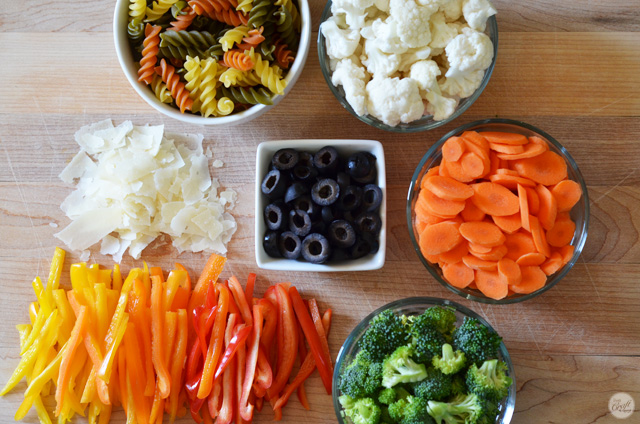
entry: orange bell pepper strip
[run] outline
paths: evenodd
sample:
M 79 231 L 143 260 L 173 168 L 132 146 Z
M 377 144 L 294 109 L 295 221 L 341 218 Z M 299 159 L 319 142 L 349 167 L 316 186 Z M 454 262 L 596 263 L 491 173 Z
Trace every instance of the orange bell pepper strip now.
M 325 332 L 328 336 L 330 328 L 331 328 L 332 315 L 332 311 L 331 309 L 327 309 L 324 313 L 322 317 L 323 327 L 325 328 Z
M 114 264 L 113 268 L 112 289 L 117 291 L 121 291 L 122 285 L 122 277 L 120 269 L 119 264 Z
M 253 319 L 251 313 L 251 308 L 240 283 L 236 277 L 232 276 L 229 280 L 229 287 L 234 298 L 235 302 L 239 309 L 241 314 L 244 321 L 247 326 L 251 326 Z
M 142 347 L 144 358 L 144 362 L 146 379 L 146 383 L 144 392 L 145 396 L 153 396 L 155 391 L 155 374 L 152 361 L 151 322 L 150 310 L 146 306 L 147 301 L 145 288 L 141 279 L 136 279 L 129 296 L 129 300 L 127 310 L 130 316 L 130 320 L 134 323 L 139 338 L 142 343 Z
M 250 273 L 248 277 L 247 282 L 245 289 L 245 296 L 250 305 L 253 303 L 253 296 L 255 287 L 256 279 L 256 274 L 254 273 Z
M 175 297 L 179 288 L 184 286 L 188 275 L 185 271 L 177 270 L 172 270 L 167 278 L 166 287 L 164 293 L 164 299 L 163 299 L 165 311 L 170 311 Z
M 169 396 L 170 392 L 171 379 L 164 360 L 165 355 L 164 351 L 165 347 L 164 332 L 164 311 L 162 299 L 162 282 L 155 275 L 152 279 L 151 302 L 152 326 L 152 360 L 157 377 L 157 385 L 161 398 L 163 399 Z
M 245 371 L 242 389 L 242 394 L 239 400 L 239 406 L 240 417 L 245 420 L 251 421 L 253 417 L 253 412 L 254 406 L 249 401 L 249 397 L 254 380 L 260 342 L 261 334 L 263 323 L 263 312 L 264 306 L 259 304 L 253 306 L 253 329 L 247 346 L 248 350 L 245 362 Z
M 222 284 L 216 284 L 216 291 L 219 295 L 216 315 L 211 334 L 211 337 L 203 369 L 202 376 L 198 390 L 197 397 L 204 400 L 210 393 L 213 387 L 214 375 L 220 357 L 224 348 L 224 336 L 230 297 L 230 291 Z
M 117 351 L 117 363 L 118 389 L 120 396 L 120 402 L 125 412 L 129 411 L 128 404 L 128 398 L 129 400 L 128 391 L 127 379 L 126 366 L 126 353 L 124 348 Z
M 185 367 L 188 338 L 188 319 L 186 309 L 179 309 L 177 313 L 178 323 L 177 334 L 171 358 L 171 378 L 173 382 L 169 399 L 169 406 L 170 422 L 173 423 L 177 415 L 179 403 L 180 393 L 183 385 L 179 383 L 182 381 L 183 368 Z
M 284 284 L 281 283 L 276 286 L 276 292 L 278 303 L 279 323 L 282 329 L 282 340 L 277 340 L 280 342 L 278 348 L 278 365 L 273 383 L 267 392 L 270 399 L 276 400 L 288 381 L 297 355 L 298 341 L 298 333 L 295 313 L 292 304 L 292 300 Z
M 160 278 L 160 281 L 164 283 L 165 281 L 163 271 L 161 267 L 150 267 L 149 270 L 149 275 L 152 276 L 156 276 Z
M 126 360 L 127 376 L 130 386 L 129 401 L 133 400 L 134 405 L 133 409 L 135 414 L 136 421 L 140 424 L 144 424 L 149 422 L 150 410 L 147 399 L 144 395 L 144 370 L 139 352 L 140 348 L 135 329 L 134 323 L 129 323 L 125 332 L 124 339 L 125 337 L 124 347 L 126 354 Z
M 192 288 L 191 281 L 188 271 L 183 265 L 179 263 L 175 263 L 176 270 L 177 269 L 183 271 L 186 273 L 186 278 L 187 276 L 184 287 L 189 292 L 191 292 Z
M 64 402 L 70 375 L 70 366 L 76 351 L 81 342 L 82 335 L 86 330 L 88 319 L 86 306 L 81 306 L 80 311 L 65 349 L 65 353 L 62 358 L 58 375 L 56 387 L 55 398 L 57 403 L 54 415 L 59 416 Z
M 203 305 L 205 299 L 209 281 L 216 282 L 225 265 L 226 258 L 213 253 L 209 258 L 193 290 L 188 307 L 189 311 L 192 311 L 196 306 Z

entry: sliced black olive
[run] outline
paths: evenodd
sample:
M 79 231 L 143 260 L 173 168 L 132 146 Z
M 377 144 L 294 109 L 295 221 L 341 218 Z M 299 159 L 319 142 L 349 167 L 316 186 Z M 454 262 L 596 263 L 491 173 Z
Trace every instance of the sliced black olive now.
M 302 255 L 309 263 L 323 263 L 327 261 L 331 254 L 331 249 L 328 240 L 323 235 L 316 233 L 311 233 L 305 237 L 302 243 Z
M 302 243 L 299 237 L 293 233 L 289 231 L 280 234 L 280 236 L 278 239 L 278 248 L 280 253 L 284 258 L 289 259 L 296 259 L 300 256 L 302 248 Z
M 361 205 L 362 201 L 362 188 L 352 185 L 347 187 L 345 191 L 341 194 L 339 202 L 340 208 L 344 211 L 351 211 L 357 209 Z
M 374 183 L 376 179 L 377 175 L 377 171 L 376 166 L 373 166 L 370 171 L 366 176 L 359 178 L 354 177 L 353 180 L 358 183 L 363 184 L 367 184 Z
M 343 172 L 338 172 L 336 176 L 336 180 L 342 192 L 350 185 L 351 185 L 351 179 L 349 175 L 347 173 Z
M 266 253 L 271 257 L 277 258 L 282 257 L 278 247 L 278 231 L 266 231 L 263 241 L 263 247 Z
M 379 208 L 382 202 L 383 194 L 381 189 L 377 185 L 371 184 L 367 184 L 363 189 L 363 195 L 362 206 L 365 211 L 370 212 L 374 211 Z
M 333 171 L 337 168 L 339 156 L 337 150 L 333 147 L 329 146 L 325 146 L 317 152 L 314 156 L 314 165 L 318 171 L 322 174 L 326 174 Z
M 298 198 L 308 193 L 310 188 L 304 184 L 299 182 L 295 182 L 287 188 L 284 200 L 288 204 L 292 202 Z
M 314 156 L 313 154 L 309 152 L 304 151 L 299 153 L 298 165 L 306 166 L 311 168 L 315 167 L 314 166 L 313 158 Z
M 380 231 L 382 223 L 380 218 L 377 213 L 370 212 L 366 212 L 361 214 L 356 218 L 355 223 L 355 227 L 358 232 L 362 234 L 368 233 L 370 234 L 377 235 Z
M 272 163 L 275 169 L 284 170 L 288 170 L 294 168 L 297 164 L 299 160 L 299 156 L 298 152 L 294 149 L 281 149 L 274 154 L 272 158 Z
M 339 215 L 336 212 L 334 207 L 332 206 L 323 206 L 321 212 L 321 216 L 322 220 L 326 223 L 330 223 L 337 219 Z
M 368 175 L 374 165 L 370 161 L 369 157 L 363 152 L 359 152 L 348 157 L 347 163 L 347 168 L 349 175 L 355 178 L 362 178 Z
M 360 235 L 360 237 L 369 244 L 370 248 L 370 253 L 374 254 L 378 252 L 380 246 L 379 243 L 379 239 L 378 235 L 376 235 L 369 233 L 365 233 Z
M 313 183 L 318 173 L 316 169 L 311 166 L 302 165 L 298 164 L 293 169 L 291 173 L 292 179 L 299 181 L 309 184 Z
M 286 219 L 287 209 L 281 200 L 280 200 L 266 206 L 264 212 L 264 220 L 269 230 L 281 230 L 284 228 L 287 221 Z
M 305 211 L 301 210 L 291 210 L 289 213 L 289 230 L 298 236 L 303 237 L 307 235 L 311 230 L 311 220 L 309 216 Z
M 371 247 L 370 243 L 366 240 L 362 238 L 358 238 L 355 244 L 351 247 L 350 252 L 352 259 L 358 259 L 365 256 L 371 252 Z
M 312 200 L 317 204 L 321 206 L 326 206 L 331 205 L 337 201 L 340 195 L 340 189 L 337 182 L 334 179 L 326 178 L 319 181 L 312 187 L 311 194 Z
M 298 210 L 302 210 L 306 212 L 310 216 L 312 220 L 316 219 L 320 213 L 320 207 L 314 203 L 309 195 L 304 195 L 295 199 L 292 204 L 294 209 Z
M 345 220 L 336 220 L 331 223 L 329 227 L 327 236 L 331 244 L 334 246 L 342 248 L 348 248 L 352 246 L 356 241 L 356 234 L 353 228 L 350 223 Z
M 273 199 L 279 198 L 283 196 L 285 192 L 287 183 L 287 179 L 285 175 L 278 170 L 275 169 L 268 172 L 265 176 L 262 182 L 261 187 L 262 193 L 265 194 L 268 198 Z

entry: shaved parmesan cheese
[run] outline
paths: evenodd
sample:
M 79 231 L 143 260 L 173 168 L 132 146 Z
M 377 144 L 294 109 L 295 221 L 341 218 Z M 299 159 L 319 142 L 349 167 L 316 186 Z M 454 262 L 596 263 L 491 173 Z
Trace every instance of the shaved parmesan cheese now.
M 164 133 L 164 126 L 134 126 L 129 120 L 115 127 L 109 119 L 83 127 L 76 133 L 75 138 L 81 149 L 59 176 L 66 183 L 76 182 L 75 190 L 62 202 L 61 208 L 73 222 L 55 235 L 72 249 L 85 251 L 91 246 L 101 241 L 100 253 L 112 256 L 118 263 L 127 249 L 134 259 L 138 259 L 144 249 L 162 232 L 170 235 L 174 246 L 180 251 L 210 251 L 225 255 L 226 246 L 238 226 L 228 210 L 234 207 L 237 195 L 233 190 L 224 190 L 218 195 L 219 183 L 209 173 L 209 160 L 214 158 L 210 148 L 204 153 L 202 135 Z M 213 164 L 219 168 L 223 163 L 217 158 Z

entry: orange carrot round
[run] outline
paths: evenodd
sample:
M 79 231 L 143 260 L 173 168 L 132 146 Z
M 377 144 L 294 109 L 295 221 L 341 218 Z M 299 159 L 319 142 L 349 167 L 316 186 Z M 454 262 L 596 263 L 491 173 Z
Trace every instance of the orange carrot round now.
M 507 234 L 505 237 L 505 245 L 508 250 L 505 257 L 515 261 L 525 254 L 535 252 L 537 251 L 534 241 L 531 235 L 525 232 L 520 231 L 513 234 Z
M 460 159 L 465 150 L 465 145 L 464 140 L 459 137 L 454 136 L 449 138 L 442 146 L 442 154 L 444 158 L 448 161 L 456 161 Z
M 535 187 L 536 183 L 528 179 L 523 177 L 505 174 L 497 174 L 489 176 L 489 181 L 505 186 L 511 190 L 515 190 L 519 184 L 524 186 L 531 187 Z
M 569 262 L 572 258 L 574 254 L 575 248 L 573 245 L 566 245 L 561 248 L 559 252 L 562 256 L 563 266 Z
M 460 161 L 462 168 L 466 175 L 472 178 L 478 178 L 486 174 L 487 170 L 483 161 L 481 157 L 474 153 L 468 152 L 464 153 Z
M 433 214 L 437 216 L 446 217 L 455 216 L 463 210 L 465 206 L 465 202 L 461 201 L 449 200 L 441 198 L 428 190 L 421 190 L 419 197 L 422 197 L 428 210 Z
M 543 264 L 546 259 L 545 255 L 537 252 L 532 252 L 521 256 L 516 262 L 519 266 L 537 266 Z
M 550 246 L 558 247 L 562 247 L 569 244 L 573 238 L 575 233 L 576 227 L 575 223 L 570 219 L 558 219 L 552 228 L 546 232 L 546 237 L 547 241 Z
M 525 147 L 523 152 L 516 154 L 497 153 L 497 156 L 501 159 L 512 161 L 525 159 L 530 158 L 534 158 L 540 155 L 546 151 L 546 148 L 543 146 L 538 144 L 528 143 Z
M 521 266 L 522 279 L 520 283 L 510 285 L 510 287 L 515 293 L 524 294 L 529 294 L 542 288 L 546 284 L 547 278 L 546 274 L 541 269 L 539 266 Z
M 557 252 L 553 252 L 550 258 L 547 259 L 544 263 L 540 265 L 541 270 L 548 276 L 552 275 L 562 268 L 563 264 L 563 260 L 561 255 Z
M 512 234 L 519 230 L 522 226 L 521 213 L 517 213 L 512 215 L 506 216 L 492 216 L 493 221 L 503 232 L 508 234 Z M 522 210 L 522 204 L 521 207 Z
M 537 217 L 530 216 L 531 230 L 531 234 L 537 251 L 548 257 L 550 256 L 550 246 L 549 246 L 544 232 Z
M 529 143 L 527 137 L 521 134 L 502 132 L 485 131 L 481 133 L 484 138 L 490 143 L 500 144 L 507 145 L 524 145 Z
M 567 177 L 567 166 L 565 161 L 561 156 L 554 152 L 550 151 L 546 151 L 534 157 L 526 158 L 518 160 L 514 163 L 514 167 L 521 176 L 528 178 L 540 184 L 547 185 L 553 185 L 558 183 Z
M 524 149 L 523 145 L 509 145 L 505 144 L 493 143 L 489 143 L 491 149 L 495 151 L 500 153 L 513 154 L 517 154 L 521 153 L 525 150 Z
M 487 253 L 491 252 L 493 248 L 491 247 L 485 246 L 481 244 L 470 243 L 468 244 L 469 250 L 479 253 Z
M 444 278 L 446 279 L 448 283 L 455 287 L 459 288 L 463 288 L 467 287 L 470 283 L 474 281 L 474 271 L 470 268 L 465 265 L 462 261 L 456 263 L 448 264 L 443 265 L 442 269 Z
M 461 235 L 467 240 L 475 244 L 480 244 L 489 247 L 494 247 L 503 244 L 505 240 L 505 236 L 497 225 L 487 222 L 466 222 L 461 224 L 459 230 Z
M 439 255 L 439 259 L 443 262 L 449 264 L 460 262 L 464 256 L 466 256 L 469 252 L 468 246 L 466 241 L 462 241 L 462 242 L 452 249 Z
M 541 226 L 546 230 L 548 230 L 552 228 L 555 222 L 557 214 L 557 203 L 555 198 L 549 190 L 548 188 L 540 184 L 536 188 L 536 192 L 540 200 L 540 207 L 537 216 Z
M 521 270 L 519 265 L 511 259 L 507 258 L 503 258 L 498 261 L 497 268 L 498 272 L 502 278 L 506 283 L 510 285 L 514 284 L 518 284 L 522 278 Z
M 481 221 L 485 218 L 486 214 L 482 211 L 475 205 L 471 199 L 467 199 L 465 203 L 465 207 L 461 213 L 463 220 L 468 222 L 473 221 Z
M 487 261 L 483 260 L 471 255 L 466 255 L 468 256 L 463 257 L 463 262 L 470 268 L 476 270 L 491 271 L 495 271 L 497 268 L 497 261 Z
M 576 182 L 572 180 L 563 180 L 556 184 L 551 190 L 551 192 L 556 200 L 558 209 L 558 211 L 563 212 L 571 210 L 576 203 L 578 202 L 582 195 L 582 191 L 580 185 Z
M 507 296 L 509 287 L 507 283 L 502 279 L 497 271 L 489 271 L 477 270 L 475 273 L 475 282 L 479 290 L 487 297 L 498 300 L 505 298 Z
M 419 242 L 422 252 L 430 255 L 437 255 L 451 250 L 463 240 L 458 228 L 459 224 L 449 221 L 445 221 L 440 223 L 428 226 L 420 235 L 420 242 Z
M 468 185 L 460 182 L 450 177 L 440 176 L 431 176 L 425 183 L 423 187 L 443 199 L 457 201 L 464 201 L 474 195 L 473 189 Z
M 529 209 L 529 213 L 533 215 L 537 215 L 539 211 L 540 201 L 538 196 L 534 188 L 529 187 L 525 187 L 527 195 L 527 201 Z
M 487 261 L 497 261 L 501 259 L 506 255 L 507 251 L 507 247 L 505 245 L 501 245 L 493 248 L 488 252 L 483 252 L 485 253 L 475 251 L 470 249 L 469 253 L 478 258 Z
M 478 208 L 489 215 L 498 216 L 502 216 L 513 215 L 519 211 L 519 201 L 517 196 L 513 194 L 510 190 L 498 184 L 490 182 L 482 182 L 472 186 L 474 190 L 474 194 L 471 199 Z
M 517 188 L 520 208 L 520 212 L 521 224 L 522 228 L 528 231 L 531 231 L 530 226 L 529 216 L 530 214 L 529 210 L 528 197 L 526 188 L 519 184 L 518 184 Z

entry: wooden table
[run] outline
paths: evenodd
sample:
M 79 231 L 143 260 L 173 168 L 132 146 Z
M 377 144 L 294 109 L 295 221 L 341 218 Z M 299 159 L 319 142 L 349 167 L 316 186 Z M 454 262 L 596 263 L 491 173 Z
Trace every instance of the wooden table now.
M 56 177 L 77 150 L 72 134 L 83 125 L 110 117 L 117 123 L 130 118 L 135 124 L 164 123 L 169 131 L 199 132 L 226 166 L 214 172 L 223 184 L 240 193 L 235 213 L 240 228 L 231 242 L 226 277 L 235 274 L 242 277 L 257 269 L 253 249 L 253 190 L 256 145 L 263 140 L 310 138 L 363 138 L 381 140 L 386 151 L 389 212 L 387 262 L 380 271 L 334 274 L 316 274 L 260 271 L 257 290 L 262 292 L 271 282 L 293 281 L 306 296 L 315 296 L 336 313 L 330 341 L 334 358 L 350 330 L 373 309 L 398 298 L 413 296 L 443 297 L 462 303 L 483 315 L 502 334 L 516 366 L 517 396 L 515 423 L 616 423 L 608 409 L 609 398 L 618 391 L 635 397 L 636 412 L 628 422 L 640 421 L 640 214 L 640 9 L 636 1 L 593 2 L 536 0 L 529 2 L 494 1 L 499 12 L 500 44 L 494 75 L 479 100 L 456 122 L 429 132 L 401 136 L 371 128 L 349 115 L 331 94 L 322 78 L 314 43 L 300 81 L 277 108 L 251 123 L 227 129 L 187 125 L 161 116 L 140 99 L 126 81 L 115 56 L 111 28 L 114 2 L 14 2 L 0 1 L 0 57 L 3 92 L 0 111 L 0 381 L 5 382 L 18 361 L 18 337 L 14 325 L 28 321 L 27 306 L 33 299 L 30 282 L 37 274 L 45 278 L 57 239 L 52 235 L 69 222 L 58 207 L 71 189 Z M 406 193 L 412 173 L 424 152 L 446 132 L 466 122 L 494 116 L 524 120 L 549 132 L 568 148 L 580 167 L 589 188 L 591 215 L 588 242 L 575 268 L 553 290 L 525 303 L 506 306 L 490 306 L 463 300 L 436 283 L 419 261 L 410 242 L 405 216 Z M 331 398 L 324 394 L 317 374 L 307 383 L 312 411 L 304 411 L 295 399 L 285 411 L 283 423 L 335 423 Z M 142 256 L 151 264 L 169 267 L 178 259 L 195 274 L 204 264 L 206 254 L 178 254 L 165 243 L 155 243 Z M 14 392 L 0 400 L 0 422 L 11 422 L 25 387 L 23 383 Z M 323 2 L 312 0 L 313 37 L 315 41 Z M 255 422 L 269 422 L 273 416 L 265 409 Z M 110 263 L 94 251 L 90 262 Z M 78 253 L 69 252 L 67 264 L 78 260 Z M 113 422 L 124 422 L 124 414 L 118 411 Z M 135 264 L 129 257 L 123 265 L 126 270 Z M 27 421 L 38 422 L 34 410 Z

